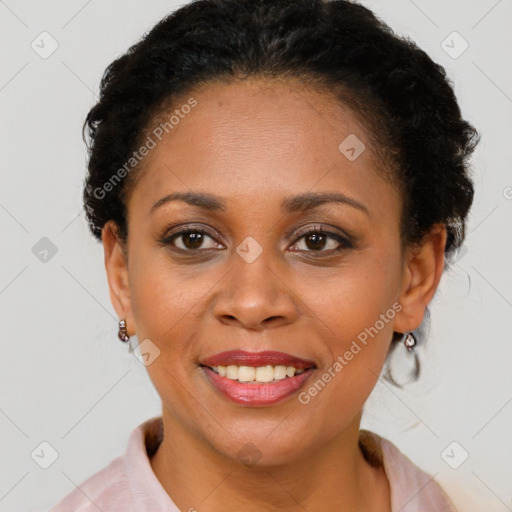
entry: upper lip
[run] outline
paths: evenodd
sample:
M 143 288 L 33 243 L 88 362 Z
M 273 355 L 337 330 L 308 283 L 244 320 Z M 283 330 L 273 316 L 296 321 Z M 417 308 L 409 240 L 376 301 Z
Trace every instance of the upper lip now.
M 271 351 L 249 352 L 241 350 L 230 350 L 215 354 L 205 359 L 200 364 L 211 367 L 232 365 L 241 366 L 251 366 L 256 367 L 270 365 L 275 366 L 279 365 L 290 366 L 300 369 L 305 369 L 315 367 L 315 363 L 313 361 L 297 357 L 286 353 L 275 351 Z

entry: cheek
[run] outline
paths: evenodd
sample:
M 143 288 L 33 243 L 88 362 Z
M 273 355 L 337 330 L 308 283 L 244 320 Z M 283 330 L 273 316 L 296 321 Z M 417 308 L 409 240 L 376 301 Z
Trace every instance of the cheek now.
M 311 389 L 313 395 L 318 396 L 317 406 L 328 408 L 333 406 L 348 411 L 355 411 L 361 407 L 373 388 L 380 374 L 388 352 L 393 332 L 394 319 L 401 306 L 398 301 L 400 289 L 400 256 L 398 252 L 381 250 L 367 250 L 364 256 L 353 259 L 353 264 L 337 270 L 336 278 L 324 281 L 321 294 L 316 295 L 317 299 L 309 300 L 308 305 L 316 316 L 321 320 L 318 324 L 324 331 L 323 337 L 330 353 L 331 362 L 314 381 L 323 380 Z M 314 401 L 313 396 L 305 397 L 305 402 L 310 398 Z
M 146 368 L 149 376 L 164 404 L 169 410 L 178 411 L 183 422 L 188 423 L 197 412 L 194 406 L 196 402 L 190 397 L 189 384 L 192 374 L 197 371 L 196 360 L 197 341 L 195 337 L 199 323 L 201 299 L 209 288 L 200 284 L 201 278 L 193 281 L 183 278 L 178 267 L 172 265 L 163 257 L 144 258 L 139 256 L 132 259 L 131 280 L 131 302 L 139 343 L 148 339 L 158 347 L 158 356 Z M 191 423 L 189 427 L 191 431 L 195 426 Z
M 157 340 L 163 340 L 174 333 L 182 330 L 184 325 L 191 322 L 197 314 L 196 308 L 205 292 L 199 284 L 202 279 L 196 279 L 192 281 L 186 277 L 186 270 L 179 265 L 172 263 L 164 248 L 156 248 L 144 250 L 134 247 L 130 257 L 129 265 L 131 304 L 138 333 L 147 337 L 153 336 Z
M 187 374 L 197 369 L 195 363 L 196 355 L 194 351 L 196 344 L 195 337 L 199 323 L 201 300 L 208 289 L 201 284 L 201 278 L 193 281 L 183 279 L 177 266 L 172 266 L 166 258 L 153 256 L 152 258 L 133 257 L 130 276 L 131 304 L 138 341 L 149 339 L 158 347 L 159 353 L 158 358 L 146 368 L 157 390 L 167 396 L 172 388 L 179 388 L 173 381 L 173 377 L 183 382 Z M 163 386 L 167 391 L 159 389 Z
M 385 314 L 384 323 L 379 321 L 377 327 L 378 331 L 392 332 L 392 321 L 396 312 L 393 307 L 400 295 L 400 278 L 401 272 L 399 252 L 381 247 L 374 246 L 359 253 L 354 253 L 346 260 L 346 264 L 338 268 L 327 278 L 323 278 L 319 287 L 317 280 L 314 286 L 317 292 L 313 293 L 313 279 L 311 288 L 308 292 L 304 291 L 305 297 L 310 297 L 307 304 L 327 326 L 334 335 L 334 344 L 337 337 L 343 344 L 352 339 L 356 339 L 360 333 L 373 326 Z M 345 347 L 340 346 L 340 351 Z M 305 282 L 303 277 L 303 287 Z

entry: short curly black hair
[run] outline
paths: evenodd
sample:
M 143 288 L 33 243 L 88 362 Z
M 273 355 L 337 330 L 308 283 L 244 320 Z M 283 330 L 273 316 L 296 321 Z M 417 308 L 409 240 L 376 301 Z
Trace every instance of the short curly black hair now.
M 474 193 L 468 161 L 479 139 L 477 131 L 463 119 L 451 84 L 444 69 L 408 39 L 398 36 L 369 10 L 361 5 L 345 0 L 195 0 L 168 15 L 123 55 L 108 66 L 101 81 L 99 102 L 88 113 L 84 126 L 84 137 L 88 143 L 89 161 L 83 198 L 90 229 L 96 238 L 101 239 L 101 231 L 106 221 L 115 220 L 121 240 L 127 240 L 126 205 L 127 192 L 136 181 L 137 172 L 127 168 L 127 162 L 136 169 L 138 162 L 132 157 L 155 120 L 196 87 L 212 83 L 256 77 L 295 78 L 331 91 L 361 117 L 388 166 L 389 174 L 402 191 L 403 205 L 401 225 L 402 243 L 420 243 L 435 223 L 445 223 L 448 234 L 445 252 L 448 256 L 463 243 L 466 218 L 473 200 Z

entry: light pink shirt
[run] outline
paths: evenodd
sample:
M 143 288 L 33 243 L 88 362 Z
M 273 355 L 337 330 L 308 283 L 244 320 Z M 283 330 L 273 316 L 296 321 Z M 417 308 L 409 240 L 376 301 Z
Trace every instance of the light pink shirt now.
M 109 465 L 87 479 L 55 506 L 49 512 L 118 512 L 180 512 L 162 486 L 152 470 L 148 453 L 153 454 L 163 435 L 162 416 L 149 419 L 140 425 L 131 433 L 125 453 L 111 461 Z M 361 430 L 367 440 L 373 440 L 378 452 L 390 485 L 392 512 L 457 512 L 438 484 L 427 474 L 415 465 L 388 440 L 368 431 Z M 192 504 L 190 510 L 194 510 Z

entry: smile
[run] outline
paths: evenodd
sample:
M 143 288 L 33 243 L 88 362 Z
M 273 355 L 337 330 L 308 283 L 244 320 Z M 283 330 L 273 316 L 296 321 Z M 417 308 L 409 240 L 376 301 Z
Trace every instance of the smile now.
M 200 365 L 209 383 L 222 397 L 227 398 L 232 402 L 248 406 L 268 406 L 282 401 L 298 392 L 317 368 L 314 362 L 284 353 L 272 351 L 250 352 L 239 350 L 233 350 L 217 354 L 202 361 Z
M 305 369 L 299 369 L 292 366 L 279 365 L 275 366 L 269 365 L 257 367 L 229 365 L 230 366 L 218 366 L 210 368 L 222 377 L 226 377 L 232 380 L 238 380 L 238 382 L 253 383 L 266 383 L 281 380 L 286 378 L 290 378 L 303 373 Z

